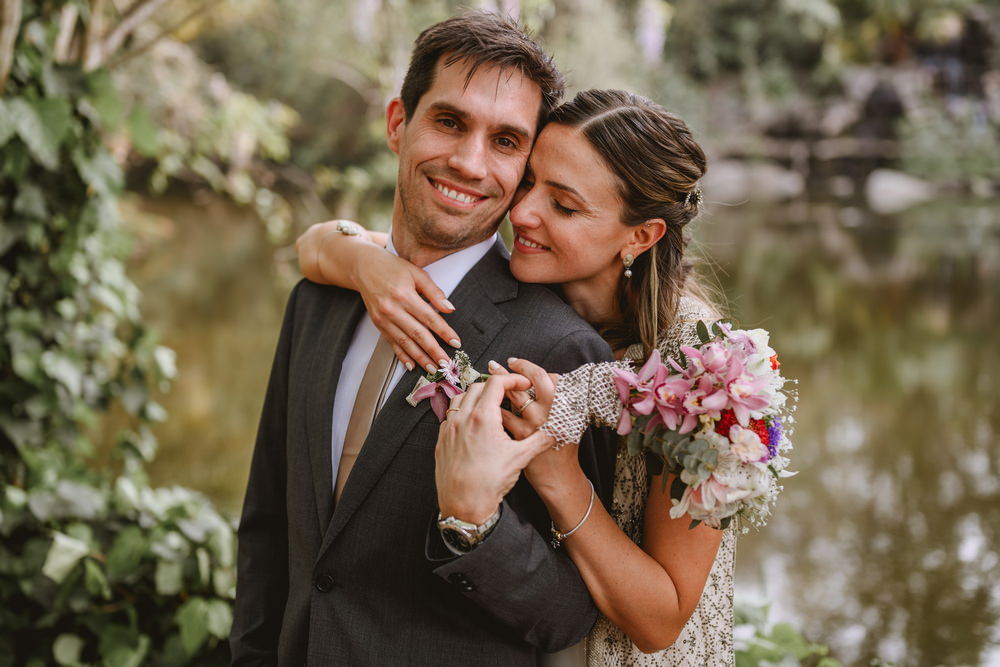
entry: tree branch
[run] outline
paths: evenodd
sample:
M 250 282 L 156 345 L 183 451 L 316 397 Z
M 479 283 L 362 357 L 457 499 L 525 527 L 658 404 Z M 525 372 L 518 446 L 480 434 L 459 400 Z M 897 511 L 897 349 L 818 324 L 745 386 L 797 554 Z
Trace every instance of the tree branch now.
M 54 46 L 54 60 L 59 63 L 66 62 L 71 59 L 71 51 L 78 24 L 79 12 L 78 6 L 74 4 L 67 4 L 62 9 L 59 20 L 59 27 L 56 40 Z
M 171 0 L 137 0 L 128 9 L 118 24 L 103 41 L 102 50 L 105 56 L 112 54 L 120 48 L 128 36 L 140 25 L 150 18 L 158 9 Z
M 103 22 L 104 10 L 107 0 L 90 0 L 89 7 L 89 16 L 86 24 L 82 56 L 83 70 L 88 71 L 100 66 L 103 58 L 102 49 L 102 43 L 100 37 Z
M 134 57 L 146 51 L 164 38 L 180 29 L 187 23 L 214 6 L 222 0 L 206 0 L 203 4 L 190 12 L 184 17 L 168 28 L 160 31 L 156 36 L 142 43 L 140 46 L 132 48 L 115 58 L 106 65 L 110 68 L 114 68 L 120 65 Z
M 0 95 L 4 90 L 13 62 L 17 36 L 19 31 L 22 12 L 22 0 L 0 0 L 1 7 L 0 12 Z

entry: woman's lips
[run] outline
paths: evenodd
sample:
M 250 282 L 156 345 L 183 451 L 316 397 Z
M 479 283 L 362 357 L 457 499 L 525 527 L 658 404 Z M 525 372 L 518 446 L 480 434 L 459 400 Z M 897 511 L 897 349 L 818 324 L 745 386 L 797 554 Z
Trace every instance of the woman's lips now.
M 516 233 L 514 240 L 514 248 L 519 252 L 527 254 L 539 254 L 551 251 L 551 248 L 538 243 L 519 233 Z

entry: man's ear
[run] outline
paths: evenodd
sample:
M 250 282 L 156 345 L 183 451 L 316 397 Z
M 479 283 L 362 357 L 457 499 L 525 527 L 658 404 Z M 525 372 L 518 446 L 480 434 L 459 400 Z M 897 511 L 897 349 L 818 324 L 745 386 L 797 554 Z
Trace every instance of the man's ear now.
M 401 98 L 397 97 L 391 100 L 388 104 L 386 114 L 386 122 L 387 146 L 398 155 L 401 135 L 405 127 L 405 112 Z
M 639 225 L 632 227 L 631 238 L 623 250 L 637 257 L 658 242 L 664 235 L 666 231 L 666 224 L 664 220 L 660 218 L 650 219 Z

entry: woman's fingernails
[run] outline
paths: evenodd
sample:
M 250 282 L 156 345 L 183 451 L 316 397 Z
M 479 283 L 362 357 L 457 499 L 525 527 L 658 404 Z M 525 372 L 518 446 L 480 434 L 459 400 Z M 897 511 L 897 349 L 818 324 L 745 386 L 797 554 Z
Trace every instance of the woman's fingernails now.
M 454 348 L 459 348 L 461 347 L 461 343 L 459 339 L 455 338 L 454 338 L 448 341 L 449 345 L 453 347 Z
M 493 360 L 488 361 L 488 369 L 492 371 L 494 371 L 501 368 L 500 364 Z
M 455 306 L 449 301 L 446 299 L 442 299 L 441 303 L 446 309 L 451 310 L 455 310 Z
M 437 369 L 438 368 L 434 366 L 434 364 L 429 363 L 424 366 L 424 368 L 427 372 L 432 373 L 436 371 Z
M 515 357 L 509 357 L 507 360 L 508 366 L 518 361 L 519 361 L 519 359 Z
M 412 371 L 415 367 L 413 362 L 409 361 L 404 364 L 404 365 L 408 371 Z
M 442 366 L 444 366 L 448 364 L 448 361 L 445 359 L 439 359 L 437 363 L 438 363 L 439 367 Z

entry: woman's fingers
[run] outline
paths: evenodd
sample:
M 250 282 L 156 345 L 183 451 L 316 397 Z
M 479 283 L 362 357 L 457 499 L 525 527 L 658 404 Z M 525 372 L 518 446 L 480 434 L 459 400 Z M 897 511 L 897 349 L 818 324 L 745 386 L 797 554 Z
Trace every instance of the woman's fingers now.
M 503 427 L 517 439 L 525 438 L 536 430 L 522 418 L 516 415 L 509 410 L 501 409 L 501 418 Z
M 382 335 L 393 347 L 400 361 L 406 364 L 406 356 L 411 363 L 415 362 L 419 366 L 428 372 L 432 372 L 437 369 L 439 364 L 431 360 L 420 346 L 397 324 L 404 317 L 398 316 L 393 319 L 387 319 L 383 317 L 377 318 L 373 315 L 372 320 Z M 412 366 L 407 366 L 408 370 L 412 370 Z
M 461 347 L 461 341 L 456 333 L 430 305 L 418 296 L 415 296 L 404 305 L 416 325 L 411 335 L 429 356 L 439 359 L 447 357 L 434 335 L 445 341 L 452 347 L 457 349 Z
M 419 268 L 415 268 L 414 279 L 418 293 L 422 294 L 425 299 L 441 312 L 448 313 L 454 312 L 455 308 L 447 299 L 444 293 L 430 277 L 426 272 Z M 457 338 L 453 331 L 446 335 L 438 332 L 442 339 L 450 342 L 450 338 Z M 454 345 L 454 347 L 460 347 L 460 345 Z

